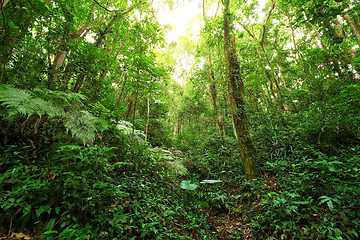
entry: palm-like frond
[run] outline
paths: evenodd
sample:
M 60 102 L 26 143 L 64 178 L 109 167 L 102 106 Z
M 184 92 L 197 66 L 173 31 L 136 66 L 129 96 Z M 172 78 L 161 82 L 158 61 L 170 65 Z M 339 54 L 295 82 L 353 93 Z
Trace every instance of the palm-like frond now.
M 65 92 L 56 90 L 42 89 L 37 88 L 35 89 L 34 90 L 34 94 L 35 93 L 43 99 L 50 100 L 50 101 L 55 102 L 59 105 L 64 106 L 68 106 L 73 104 L 74 102 L 81 103 L 81 100 L 86 100 L 86 96 L 82 95 L 84 94 L 69 92 Z
M 154 161 L 160 162 L 164 163 L 167 168 L 172 174 L 179 175 L 183 175 L 187 173 L 188 171 L 184 165 L 184 164 L 183 160 L 179 158 L 179 159 L 171 152 L 170 151 L 163 148 L 156 147 L 152 148 L 148 148 L 149 154 Z
M 0 98 L 1 106 L 5 107 L 7 110 L 5 114 L 9 117 L 14 115 L 19 114 L 26 116 L 37 115 L 41 116 L 45 114 L 49 115 L 50 117 L 54 117 L 59 115 L 63 115 L 64 113 L 63 109 L 55 105 L 50 102 L 44 100 L 33 95 L 31 92 L 14 88 L 8 87 L 0 87 Z
M 132 136 L 134 130 L 134 139 L 138 141 L 140 143 L 145 143 L 145 135 L 143 131 L 135 129 L 134 128 L 133 124 L 127 121 L 121 120 L 122 121 L 117 122 L 116 128 L 126 135 L 128 136 Z
M 72 136 L 76 137 L 81 140 L 85 143 L 89 141 L 93 141 L 95 139 L 96 127 L 95 125 L 97 118 L 93 116 L 93 115 L 86 111 L 73 111 L 71 112 L 67 112 L 65 116 L 65 119 L 64 124 L 68 132 L 69 131 L 72 135 Z
M 97 128 L 98 122 L 105 121 L 98 119 L 88 112 L 76 109 L 67 109 L 72 106 L 69 101 L 78 101 L 84 98 L 81 94 L 68 93 L 57 91 L 45 90 L 41 90 L 42 93 L 46 93 L 46 100 L 37 96 L 30 91 L 13 88 L 2 84 L 0 87 L 0 106 L 4 107 L 5 111 L 0 111 L 0 116 L 9 118 L 15 115 L 23 115 L 27 117 L 35 115 L 41 116 L 46 115 L 52 118 L 63 118 L 64 125 L 67 131 L 74 137 L 80 140 L 84 143 L 94 140 Z M 67 111 L 63 110 L 66 106 Z

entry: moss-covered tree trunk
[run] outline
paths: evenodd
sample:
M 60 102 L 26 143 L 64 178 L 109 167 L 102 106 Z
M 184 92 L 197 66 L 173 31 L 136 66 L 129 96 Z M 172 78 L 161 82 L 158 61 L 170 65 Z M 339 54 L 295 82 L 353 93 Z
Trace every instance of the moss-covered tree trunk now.
M 245 175 L 248 180 L 255 178 L 257 174 L 255 151 L 251 137 L 249 128 L 247 115 L 245 110 L 244 87 L 243 81 L 240 72 L 240 65 L 236 56 L 235 43 L 235 39 L 231 37 L 231 31 L 230 12 L 229 8 L 230 0 L 225 0 L 224 3 L 225 10 L 224 19 L 224 53 L 227 66 L 227 72 L 229 101 L 232 113 L 233 127 L 236 138 L 238 142 L 243 164 Z

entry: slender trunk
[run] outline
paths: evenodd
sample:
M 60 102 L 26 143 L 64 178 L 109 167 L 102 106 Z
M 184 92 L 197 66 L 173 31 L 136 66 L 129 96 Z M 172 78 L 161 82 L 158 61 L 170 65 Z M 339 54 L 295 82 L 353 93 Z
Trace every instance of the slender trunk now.
M 273 11 L 275 8 L 276 1 L 272 1 L 270 8 L 267 14 L 267 16 L 262 27 L 262 31 L 260 36 L 261 38 L 259 42 L 260 48 L 265 56 L 263 57 L 260 52 L 259 47 L 257 47 L 257 53 L 259 57 L 260 63 L 267 79 L 268 81 L 268 87 L 266 88 L 270 88 L 271 93 L 276 101 L 278 99 L 280 100 L 278 105 L 279 105 L 281 111 L 284 112 L 286 111 L 282 102 L 282 89 L 281 89 L 277 75 L 275 72 L 273 65 L 269 58 L 267 56 L 267 52 L 264 43 L 266 34 L 266 30 L 267 24 Z M 250 35 L 253 39 L 258 40 L 258 39 L 255 34 L 253 29 L 252 28 L 252 33 L 243 23 L 239 22 L 239 23 Z M 264 63 L 265 59 L 266 60 L 269 70 L 267 68 Z M 277 90 L 276 94 L 273 85 L 275 84 Z
M 321 35 L 319 32 L 312 23 L 309 22 L 310 25 L 314 31 L 320 43 L 323 50 L 327 53 L 333 64 L 334 68 L 334 69 L 338 74 L 341 78 L 344 78 L 344 76 L 340 68 L 337 60 L 332 56 L 328 53 L 327 48 L 324 44 L 322 40 Z
M 263 86 L 261 86 L 262 93 L 263 99 L 266 105 L 269 106 L 266 96 L 265 91 Z
M 3 81 L 5 70 L 6 65 L 9 61 L 11 57 L 13 51 L 18 45 L 29 30 L 31 26 L 35 20 L 35 16 L 30 14 L 23 14 L 18 11 L 19 8 L 11 8 L 11 6 L 6 9 L 7 13 L 5 16 L 5 11 L 2 11 L 6 5 L 9 1 L 0 0 L 0 17 L 2 21 L 3 32 L 0 33 L 0 39 L 2 39 L 2 44 L 1 49 L 3 50 L 0 54 L 0 58 L 1 76 L 0 83 L 4 82 Z M 22 24 L 16 28 L 11 28 L 8 24 L 14 17 L 22 19 Z M 23 5 L 25 7 L 27 6 Z
M 125 74 L 124 79 L 123 85 L 118 97 L 117 98 L 116 103 L 114 104 L 119 105 L 120 103 L 122 98 L 122 94 L 123 95 L 127 80 L 127 74 L 126 76 Z
M 101 31 L 95 43 L 95 47 L 100 47 L 104 40 L 106 35 L 110 32 L 113 26 L 119 18 L 119 17 L 128 13 L 134 9 L 136 7 L 130 7 L 121 12 L 119 12 L 115 15 L 113 17 L 109 23 L 103 31 Z M 81 74 L 79 74 L 77 81 L 73 90 L 73 92 L 78 92 L 82 86 L 85 81 L 85 76 L 82 72 Z M 121 46 L 118 52 L 120 52 Z
M 87 18 L 85 23 L 74 33 L 69 34 L 69 31 L 65 31 L 63 39 L 60 41 L 57 52 L 56 52 L 54 60 L 51 71 L 52 72 L 52 76 L 51 77 L 53 82 L 57 82 L 58 80 L 58 76 L 59 70 L 63 65 L 65 59 L 68 53 L 68 46 L 67 48 L 68 43 L 64 40 L 67 39 L 67 35 L 70 35 L 70 38 L 73 39 L 79 38 L 85 31 L 92 18 L 92 15 L 95 8 L 94 4 Z M 69 12 L 65 6 L 63 6 L 62 9 L 64 13 L 64 16 L 68 16 Z M 72 18 L 68 17 L 66 17 L 66 22 L 67 20 L 68 24 L 73 24 Z M 62 82 L 60 86 L 65 87 L 66 86 L 65 82 Z M 49 80 L 50 84 L 51 86 L 51 80 Z
M 86 75 L 85 77 L 84 71 L 86 70 L 83 70 L 79 75 L 76 82 L 74 87 L 72 91 L 72 92 L 77 93 L 81 90 L 80 89 L 85 81 Z
M 349 25 L 352 32 L 353 33 L 358 44 L 359 46 L 360 44 L 360 32 L 356 25 L 355 21 L 349 16 L 351 15 L 345 14 L 343 17 L 345 20 Z
M 236 55 L 235 44 L 233 44 L 235 40 L 231 35 L 230 9 L 229 8 L 230 0 L 224 0 L 224 54 L 227 66 L 228 80 L 228 84 L 229 102 L 232 109 L 232 117 L 235 136 L 238 142 L 243 164 L 246 179 L 250 180 L 256 177 L 257 173 L 255 154 L 255 149 L 251 138 L 247 115 L 245 107 L 244 90 L 244 86 L 240 71 L 240 66 Z
M 0 0 L 1 3 L 0 8 L 0 13 L 2 13 L 2 11 L 5 7 L 9 1 L 10 0 Z
M 216 126 L 219 132 L 220 137 L 222 137 L 222 123 L 221 114 L 219 110 L 218 109 L 218 105 L 219 105 L 217 97 L 217 92 L 215 83 L 211 83 L 209 88 L 212 100 L 212 104 L 214 109 L 215 116 L 215 120 Z
M 216 83 L 215 76 L 214 72 L 212 68 L 212 58 L 211 53 L 210 51 L 208 55 L 209 63 L 209 72 L 210 84 L 209 89 L 212 100 L 212 103 L 215 115 L 215 123 L 219 133 L 219 134 L 222 139 L 222 134 L 221 127 L 222 123 L 221 122 L 221 114 L 218 110 L 218 101 L 217 96 Z M 206 27 L 207 21 L 205 9 L 205 0 L 203 0 L 202 5 L 203 13 L 203 17 Z
M 128 107 L 126 115 L 126 119 L 129 119 L 131 116 L 134 104 L 136 102 L 137 98 L 137 92 L 136 90 L 131 94 L 130 99 L 128 105 Z
M 347 62 L 352 63 L 358 56 L 356 51 L 352 48 L 349 45 L 345 40 L 347 36 L 340 21 L 336 18 L 331 21 L 336 24 L 337 28 L 337 31 L 336 29 L 332 29 L 333 31 L 337 36 L 337 37 L 341 39 L 342 46 L 343 45 L 344 45 L 347 51 L 346 57 L 345 55 L 344 57 L 349 61 Z M 359 74 L 360 72 L 360 65 L 355 63 L 353 66 L 356 70 Z
M 145 141 L 147 141 L 148 137 L 149 122 L 150 110 L 150 93 L 148 93 L 147 98 L 147 118 L 145 132 Z
M 104 71 L 100 74 L 100 79 L 104 79 L 109 70 L 112 65 L 117 58 L 120 53 L 121 50 L 129 34 L 132 29 L 133 25 L 131 26 L 130 26 L 125 36 L 125 37 L 121 43 L 118 50 L 113 58 L 115 60 L 113 61 L 111 61 L 107 66 L 106 70 Z

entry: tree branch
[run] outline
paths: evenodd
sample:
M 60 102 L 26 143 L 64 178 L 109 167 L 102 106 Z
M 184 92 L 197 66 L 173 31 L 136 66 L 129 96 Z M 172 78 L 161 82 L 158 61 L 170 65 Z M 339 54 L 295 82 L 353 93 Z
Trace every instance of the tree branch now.
M 263 29 L 261 38 L 260 45 L 263 45 L 265 37 L 266 26 L 269 19 L 273 10 L 275 7 L 275 2 L 274 0 L 271 4 L 271 6 L 266 19 L 263 25 Z
M 95 3 L 102 8 L 109 12 L 118 12 L 120 11 L 122 15 L 124 15 L 134 9 L 136 7 L 131 7 L 124 9 L 115 9 L 113 10 L 109 9 L 106 7 L 102 5 L 96 0 L 94 0 Z
M 238 21 L 238 23 L 242 26 L 244 30 L 250 34 L 253 39 L 257 39 L 255 35 L 253 33 L 252 34 L 248 28 L 247 30 L 247 28 L 242 22 Z

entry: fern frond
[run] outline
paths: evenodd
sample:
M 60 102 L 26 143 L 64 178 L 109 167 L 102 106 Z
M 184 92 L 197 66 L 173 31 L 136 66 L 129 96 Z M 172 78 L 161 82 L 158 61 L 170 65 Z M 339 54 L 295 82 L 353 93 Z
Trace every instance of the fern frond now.
M 106 130 L 110 129 L 111 125 L 109 121 L 103 118 L 97 118 L 95 123 L 96 129 L 100 131 L 101 132 L 105 131 Z
M 97 120 L 93 115 L 86 111 L 70 111 L 72 112 L 67 112 L 65 115 L 65 119 L 64 124 L 68 132 L 70 132 L 73 137 L 77 138 L 85 144 L 85 143 L 94 141 L 95 138 L 96 128 L 95 124 Z
M 0 105 L 3 106 L 5 111 L 0 112 L 1 116 L 8 117 L 19 114 L 29 117 L 33 115 L 47 115 L 51 118 L 60 117 L 64 117 L 64 125 L 68 133 L 70 134 L 84 143 L 91 142 L 95 139 L 95 134 L 97 130 L 97 124 L 99 129 L 105 129 L 109 127 L 105 125 L 105 120 L 100 120 L 88 112 L 72 109 L 65 111 L 63 102 L 82 99 L 84 95 L 71 93 L 66 93 L 58 91 L 46 90 L 40 90 L 44 93 L 48 93 L 52 94 L 50 100 L 46 100 L 38 97 L 30 91 L 22 90 L 2 85 L 0 87 Z M 50 101 L 51 100 L 59 96 L 60 103 L 56 104 Z M 71 107 L 71 104 L 67 105 Z
M 134 136 L 135 140 L 136 140 L 140 143 L 145 143 L 145 136 L 144 132 L 140 130 L 134 129 L 133 124 L 127 121 L 122 120 L 117 122 L 116 128 L 122 132 L 124 134 L 129 137 L 133 136 L 133 130 L 134 132 Z
M 157 147 L 153 148 L 149 147 L 151 148 L 148 148 L 149 154 L 153 160 L 159 162 L 165 166 L 169 171 L 171 173 L 175 175 L 183 175 L 187 173 L 188 171 L 184 165 L 183 161 L 180 159 L 176 159 L 176 158 L 173 153 L 168 150 L 161 148 Z
M 81 104 L 79 105 L 83 105 L 81 101 L 86 100 L 86 96 L 80 93 L 66 92 L 56 90 L 42 89 L 36 88 L 35 87 L 34 92 L 41 96 L 41 98 L 53 101 L 60 105 L 64 106 L 68 106 L 69 104 L 73 104 L 74 102 L 79 103 Z
M 64 114 L 63 109 L 60 108 L 54 105 L 53 104 L 35 96 L 33 96 L 31 92 L 14 88 L 0 86 L 0 99 L 1 105 L 7 109 L 7 114 L 9 117 L 18 114 L 24 115 L 25 116 L 38 115 L 40 116 L 46 114 L 52 117 Z

